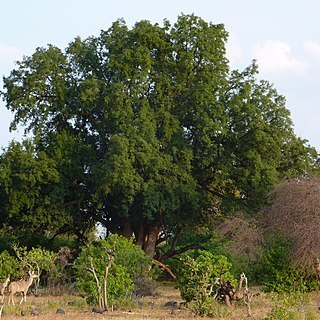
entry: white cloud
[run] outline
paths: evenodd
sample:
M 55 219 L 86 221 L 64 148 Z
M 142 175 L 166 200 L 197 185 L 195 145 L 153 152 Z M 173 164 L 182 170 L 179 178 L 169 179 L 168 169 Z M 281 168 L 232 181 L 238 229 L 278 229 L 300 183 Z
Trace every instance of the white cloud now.
M 21 59 L 23 55 L 22 51 L 18 48 L 11 46 L 0 44 L 0 62 L 7 63 L 13 63 L 13 62 Z
M 320 61 L 320 42 L 311 41 L 307 41 L 303 43 L 304 50 L 312 57 Z
M 281 41 L 270 41 L 257 45 L 253 47 L 253 54 L 259 66 L 259 70 L 263 73 L 278 73 L 285 72 L 300 73 L 306 70 L 309 65 L 308 61 L 294 57 L 290 46 L 287 42 Z

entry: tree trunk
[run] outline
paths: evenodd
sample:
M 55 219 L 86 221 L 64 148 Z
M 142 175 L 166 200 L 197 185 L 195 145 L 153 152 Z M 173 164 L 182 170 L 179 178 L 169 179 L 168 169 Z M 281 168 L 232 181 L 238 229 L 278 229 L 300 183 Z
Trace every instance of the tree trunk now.
M 135 241 L 136 245 L 142 248 L 144 247 L 144 225 L 142 222 L 134 229 Z
M 130 220 L 127 218 L 123 218 L 121 222 L 121 227 L 120 231 L 116 232 L 120 235 L 121 235 L 126 238 L 129 239 L 133 236 L 133 230 L 131 226 Z
M 147 256 L 152 258 L 154 257 L 157 241 L 159 239 L 159 235 L 162 229 L 162 225 L 159 217 L 156 221 L 155 221 L 148 224 L 145 220 L 141 219 L 139 225 L 133 226 L 128 218 L 122 220 L 121 225 L 121 229 L 117 231 L 117 234 L 121 235 L 128 239 L 130 239 L 134 234 L 135 238 L 135 244 L 141 247 Z
M 153 258 L 154 254 L 155 254 L 156 244 L 159 237 L 160 232 L 162 228 L 160 223 L 161 222 L 157 221 L 156 222 L 146 228 L 147 230 L 145 234 L 144 243 L 143 248 L 146 255 L 152 258 Z

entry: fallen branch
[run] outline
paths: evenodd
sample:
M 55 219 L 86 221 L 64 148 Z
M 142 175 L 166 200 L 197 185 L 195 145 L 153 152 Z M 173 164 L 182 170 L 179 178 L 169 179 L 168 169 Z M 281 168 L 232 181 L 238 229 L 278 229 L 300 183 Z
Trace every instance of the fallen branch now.
M 152 262 L 158 266 L 159 266 L 160 269 L 168 274 L 175 280 L 177 280 L 177 278 L 175 274 L 173 273 L 169 267 L 170 266 L 165 265 L 159 261 L 155 259 L 152 259 Z

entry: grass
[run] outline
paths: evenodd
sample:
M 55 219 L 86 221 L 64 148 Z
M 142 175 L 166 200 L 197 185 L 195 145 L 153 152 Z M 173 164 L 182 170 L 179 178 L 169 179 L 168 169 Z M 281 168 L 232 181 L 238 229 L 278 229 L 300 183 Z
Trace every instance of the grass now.
M 209 319 L 195 316 L 190 310 L 183 306 L 178 308 L 174 302 L 180 303 L 183 302 L 177 290 L 172 283 L 166 283 L 157 287 L 155 295 L 141 298 L 135 306 L 128 305 L 119 309 L 99 314 L 91 312 L 93 306 L 89 306 L 83 297 L 75 296 L 68 294 L 63 294 L 58 296 L 46 295 L 42 295 L 35 297 L 31 295 L 27 297 L 27 302 L 21 305 L 9 306 L 5 302 L 1 319 L 9 319 L 11 320 L 22 319 L 21 311 L 26 313 L 23 319 L 60 320 L 74 320 L 79 319 L 83 320 L 96 319 L 103 320 L 107 319 L 124 320 L 122 319 L 131 320 L 148 319 L 152 320 L 179 319 Z M 252 302 L 252 315 L 249 319 L 266 319 L 269 314 L 268 319 L 293 319 L 320 320 L 320 297 L 317 293 L 304 297 L 303 305 L 290 309 L 290 313 L 289 318 L 286 318 L 281 307 L 283 305 L 280 297 L 274 298 L 274 296 L 261 293 L 259 296 L 254 298 Z M 240 302 L 236 307 L 228 308 L 224 306 L 213 304 L 215 319 L 227 320 L 238 320 L 247 319 L 247 310 L 245 305 Z M 38 311 L 40 315 L 38 318 L 31 315 L 32 310 Z M 60 308 L 64 310 L 66 314 L 56 314 L 56 310 Z M 14 302 L 19 303 L 20 298 L 16 297 Z

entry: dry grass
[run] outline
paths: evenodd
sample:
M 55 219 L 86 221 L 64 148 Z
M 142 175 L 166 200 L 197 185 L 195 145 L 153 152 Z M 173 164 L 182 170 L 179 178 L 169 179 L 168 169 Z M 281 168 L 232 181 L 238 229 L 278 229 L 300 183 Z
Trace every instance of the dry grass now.
M 117 310 L 106 312 L 99 314 L 91 312 L 92 307 L 88 306 L 83 298 L 70 295 L 54 296 L 41 296 L 37 297 L 31 296 L 27 296 L 27 302 L 21 305 L 9 306 L 5 303 L 2 316 L 2 319 L 8 319 L 12 320 L 21 319 L 33 319 L 37 318 L 43 320 L 74 320 L 79 319 L 83 320 L 96 319 L 103 320 L 107 319 L 124 320 L 122 319 L 131 320 L 148 319 L 152 320 L 179 319 L 209 319 L 195 316 L 191 311 L 184 307 L 166 307 L 165 304 L 170 301 L 182 302 L 177 289 L 171 284 L 166 284 L 158 287 L 154 296 L 146 297 L 142 298 L 139 302 L 139 306 L 129 309 Z M 276 302 L 272 301 L 268 296 L 261 293 L 259 297 L 255 297 L 252 303 L 252 310 L 253 314 L 250 319 L 254 320 L 265 318 L 268 313 Z M 238 320 L 247 319 L 247 310 L 245 305 L 239 303 L 236 307 L 228 310 L 228 314 L 225 318 L 219 317 L 222 320 Z M 41 314 L 37 317 L 31 316 L 31 310 L 36 310 Z M 56 314 L 57 308 L 62 308 L 66 314 Z M 21 311 L 25 312 L 27 316 L 21 317 Z M 19 299 L 17 296 L 14 301 L 19 304 Z M 313 298 L 319 300 L 318 295 Z

